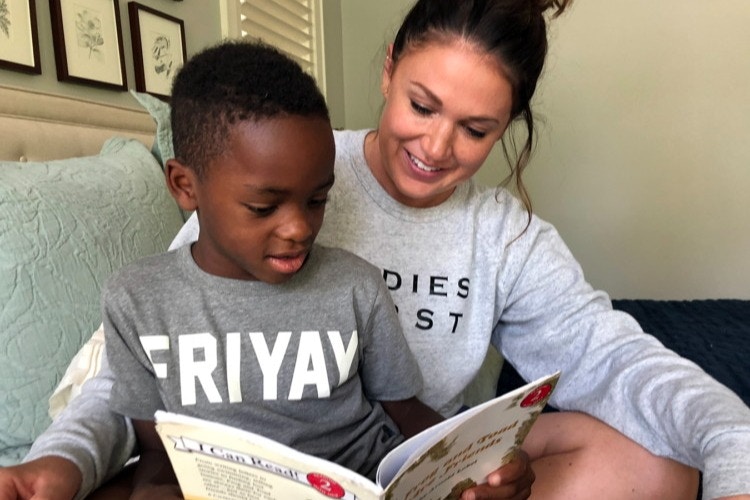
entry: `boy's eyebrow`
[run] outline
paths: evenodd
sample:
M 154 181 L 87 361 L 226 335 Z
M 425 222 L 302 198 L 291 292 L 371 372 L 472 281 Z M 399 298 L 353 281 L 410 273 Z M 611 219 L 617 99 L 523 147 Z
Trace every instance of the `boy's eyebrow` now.
M 254 190 L 261 194 L 269 194 L 280 195 L 287 194 L 288 190 L 271 187 L 260 186 L 253 184 L 244 184 L 244 187 Z M 332 174 L 329 179 L 312 190 L 315 191 L 320 191 L 325 189 L 329 189 L 333 185 L 336 177 Z

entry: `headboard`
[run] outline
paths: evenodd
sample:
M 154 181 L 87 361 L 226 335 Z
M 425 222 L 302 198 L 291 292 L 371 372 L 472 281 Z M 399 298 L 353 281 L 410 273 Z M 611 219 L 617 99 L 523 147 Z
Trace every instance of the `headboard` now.
M 0 86 L 0 161 L 45 161 L 98 154 L 104 142 L 115 135 L 138 139 L 150 148 L 152 144 L 156 127 L 153 120 L 145 110 L 133 109 L 5 86 Z

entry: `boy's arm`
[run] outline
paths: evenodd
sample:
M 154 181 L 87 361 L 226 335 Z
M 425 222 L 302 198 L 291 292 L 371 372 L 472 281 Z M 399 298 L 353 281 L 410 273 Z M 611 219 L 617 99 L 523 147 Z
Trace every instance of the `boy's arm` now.
M 402 434 L 407 438 L 417 434 L 423 430 L 445 420 L 441 415 L 415 397 L 409 399 L 394 401 L 381 401 L 381 404 L 390 417 L 397 425 Z
M 139 420 L 133 420 L 133 425 L 139 445 L 140 456 L 133 480 L 133 491 L 130 500 L 159 498 L 164 499 L 174 498 L 181 499 L 182 495 L 177 480 L 163 444 L 157 432 L 153 421 Z

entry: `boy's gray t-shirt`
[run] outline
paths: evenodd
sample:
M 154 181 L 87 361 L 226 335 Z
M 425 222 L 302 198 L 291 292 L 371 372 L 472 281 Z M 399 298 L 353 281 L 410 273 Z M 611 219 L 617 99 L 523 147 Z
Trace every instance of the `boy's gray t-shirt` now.
M 314 455 L 329 459 L 371 477 L 384 454 L 404 439 L 378 401 L 409 399 L 421 390 L 421 374 L 402 333 L 395 308 L 378 270 L 363 260 L 343 250 L 315 246 L 302 270 L 286 283 L 278 285 L 216 277 L 198 269 L 187 246 L 172 252 L 147 258 L 118 272 L 107 284 L 102 298 L 108 360 L 116 376 L 110 400 L 111 409 L 132 418 L 152 420 L 155 411 L 161 409 L 203 418 L 253 431 Z

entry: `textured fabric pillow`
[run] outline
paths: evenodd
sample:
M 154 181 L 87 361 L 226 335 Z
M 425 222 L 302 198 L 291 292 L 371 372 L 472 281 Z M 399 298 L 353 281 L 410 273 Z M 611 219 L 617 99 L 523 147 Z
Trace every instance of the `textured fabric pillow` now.
M 171 108 L 167 103 L 151 95 L 144 92 L 138 92 L 131 90 L 130 92 L 135 98 L 146 110 L 156 124 L 156 137 L 151 151 L 163 168 L 167 160 L 174 157 L 174 147 L 172 141 L 172 123 L 170 118 Z
M 99 290 L 104 280 L 115 270 L 134 259 L 166 250 L 182 223 L 180 211 L 166 189 L 161 168 L 147 148 L 135 140 L 115 138 L 107 142 L 98 156 L 39 163 L 0 162 L 0 466 L 13 463 L 24 454 L 35 437 L 49 425 L 48 398 L 72 358 L 100 323 Z
M 169 104 L 147 93 L 137 92 L 131 89 L 130 92 L 135 98 L 149 113 L 157 125 L 155 140 L 151 152 L 158 160 L 163 170 L 167 160 L 174 158 L 174 150 L 170 116 L 171 112 L 171 108 Z M 193 212 L 180 210 L 184 222 L 187 220 Z

